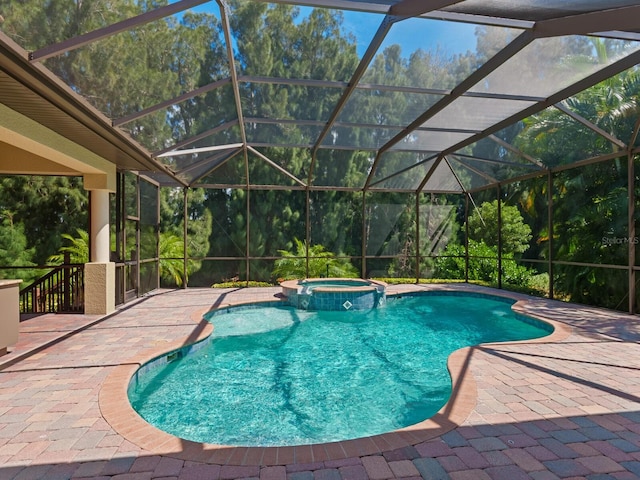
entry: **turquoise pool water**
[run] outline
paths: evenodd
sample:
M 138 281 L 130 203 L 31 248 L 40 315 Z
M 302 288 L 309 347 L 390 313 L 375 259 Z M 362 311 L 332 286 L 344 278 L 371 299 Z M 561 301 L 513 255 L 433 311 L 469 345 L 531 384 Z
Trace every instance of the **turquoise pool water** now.
M 232 308 L 209 317 L 215 331 L 206 346 L 188 355 L 166 357 L 175 360 L 141 374 L 130 385 L 129 398 L 136 411 L 151 424 L 178 437 L 200 442 L 250 446 L 295 445 L 351 439 L 387 432 L 420 422 L 434 415 L 447 401 L 451 392 L 451 382 L 446 365 L 449 354 L 462 347 L 488 342 L 530 339 L 547 335 L 551 330 L 548 325 L 535 321 L 523 321 L 511 312 L 510 303 L 490 298 L 454 295 L 410 295 L 399 298 L 391 298 L 385 307 L 363 312 L 307 312 L 288 307 Z

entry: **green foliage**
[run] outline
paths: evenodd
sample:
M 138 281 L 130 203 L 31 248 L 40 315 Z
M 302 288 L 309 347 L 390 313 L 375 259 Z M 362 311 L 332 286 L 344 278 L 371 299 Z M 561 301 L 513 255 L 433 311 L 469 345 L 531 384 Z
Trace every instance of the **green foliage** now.
M 161 233 L 159 245 L 159 266 L 161 279 L 167 283 L 181 286 L 183 282 L 183 261 L 184 251 L 182 238 L 176 235 L 169 233 Z M 79 264 L 85 263 L 89 261 L 89 234 L 84 230 L 78 228 L 76 237 L 68 234 L 63 234 L 62 237 L 68 244 L 61 246 L 58 253 L 50 256 L 47 263 L 54 265 L 63 265 L 65 253 L 70 255 L 70 263 Z M 196 262 L 188 262 L 188 274 L 194 267 Z
M 625 156 L 604 162 L 563 171 L 555 175 L 553 181 L 553 260 L 591 264 L 626 265 L 629 257 L 629 244 L 609 241 L 613 239 L 629 239 L 628 218 L 627 161 Z M 601 135 L 596 135 L 583 125 L 556 109 L 548 109 L 524 122 L 525 127 L 516 144 L 522 151 L 539 159 L 549 166 L 566 165 L 579 160 L 618 151 L 620 147 Z M 640 93 L 640 77 L 638 69 L 630 69 L 566 100 L 565 106 L 613 136 L 624 141 L 630 140 L 640 109 L 637 98 Z M 557 296 L 573 301 L 625 310 L 627 301 L 625 294 L 628 290 L 628 280 L 624 271 L 588 266 L 570 265 L 563 263 L 554 265 L 554 289 Z M 540 257 L 549 258 L 549 231 L 543 226 L 539 229 Z M 602 44 L 595 44 L 598 55 L 603 58 L 610 54 Z M 536 208 L 530 211 L 534 221 L 544 216 L 544 210 Z
M 161 280 L 164 285 L 171 285 L 182 286 L 184 282 L 184 243 L 182 237 L 170 232 L 161 232 L 159 240 L 159 267 Z M 201 262 L 197 260 L 193 260 L 189 258 L 187 262 L 187 277 L 190 278 L 192 274 L 200 269 Z
M 468 275 L 469 280 L 487 282 L 494 285 L 498 283 L 498 204 L 496 199 L 490 202 L 484 202 L 468 217 L 469 231 L 469 252 Z M 530 227 L 525 223 L 517 207 L 502 204 L 501 208 L 502 220 L 502 282 L 506 285 L 524 287 L 528 285 L 534 273 L 525 267 L 518 264 L 515 260 L 515 256 L 525 252 L 529 247 L 529 243 L 532 237 Z M 434 276 L 438 278 L 457 279 L 465 279 L 465 246 L 454 242 L 448 244 L 442 255 L 434 261 Z
M 410 278 L 415 274 L 415 257 L 427 258 L 434 253 L 430 235 L 417 235 L 413 195 L 392 193 L 368 194 L 363 206 L 361 192 L 311 192 L 309 206 L 304 191 L 237 189 L 238 184 L 299 186 L 300 182 L 357 189 L 363 187 L 375 156 L 369 150 L 387 142 L 390 126 L 406 125 L 429 107 L 430 95 L 371 88 L 358 90 L 344 106 L 332 134 L 313 158 L 308 148 L 261 148 L 258 155 L 214 158 L 218 167 L 210 172 L 204 162 L 212 152 L 162 160 L 188 182 L 197 178 L 200 184 L 236 185 L 228 189 L 189 189 L 186 219 L 182 189 L 161 188 L 160 269 L 164 283 L 183 284 L 183 229 L 187 221 L 189 276 L 210 285 L 214 263 L 200 261 L 207 256 L 231 259 L 228 278 L 244 276 L 245 257 L 270 258 L 282 253 L 273 275 L 285 277 L 324 276 L 329 262 L 331 276 L 358 276 L 352 265 L 330 253 L 389 258 L 388 275 Z M 187 11 L 161 21 L 151 22 L 48 59 L 45 65 L 108 117 L 118 119 L 230 76 L 223 33 L 216 15 Z M 627 245 L 608 244 L 603 238 L 628 238 L 626 155 L 610 161 L 554 174 L 554 192 L 517 183 L 507 187 L 526 215 L 526 224 L 515 205 L 502 207 L 505 284 L 544 286 L 546 278 L 535 277 L 514 262 L 515 257 L 549 258 L 552 239 L 554 260 L 565 262 L 626 265 L 629 257 Z M 359 63 L 355 39 L 345 33 L 342 14 L 336 11 L 232 0 L 228 2 L 238 73 L 250 77 L 307 79 L 329 82 L 348 82 Z M 0 262 L 4 265 L 37 265 L 68 250 L 81 263 L 87 241 L 76 234 L 87 229 L 89 208 L 81 177 L 13 177 L 0 178 L 0 211 L 12 212 L 1 219 Z M 169 1 L 90 0 L 26 1 L 1 1 L 2 31 L 30 52 L 142 14 Z M 291 120 L 326 123 L 342 90 L 294 83 L 239 82 L 245 117 L 270 120 L 266 122 L 245 121 L 246 137 L 256 144 L 278 141 L 292 145 L 308 145 L 312 128 Z M 511 42 L 518 31 L 479 26 L 476 31 L 477 51 L 451 57 L 440 51 L 417 50 L 407 55 L 399 45 L 389 45 L 372 59 L 362 81 L 371 85 L 450 89 Z M 237 109 L 228 84 L 120 126 L 152 153 L 206 132 L 212 145 L 240 142 L 240 128 L 234 124 Z M 494 134 L 550 168 L 617 151 L 622 147 L 553 107 Z M 639 109 L 640 77 L 635 67 L 563 102 L 564 106 L 625 143 L 632 137 Z M 569 75 L 596 54 L 603 65 L 629 43 L 575 36 L 544 41 L 544 49 L 532 44 L 524 53 L 541 61 L 520 62 L 522 78 L 553 78 L 558 72 L 543 71 L 548 59 L 564 58 L 560 68 Z M 572 300 L 616 307 L 628 281 L 623 271 L 559 264 L 554 269 L 556 289 Z M 485 202 L 470 216 L 471 278 L 496 281 L 497 202 Z M 374 173 L 377 187 L 412 191 L 421 181 L 414 152 L 387 152 Z M 480 170 L 489 177 L 504 179 L 530 171 L 528 161 L 493 140 L 466 147 L 480 158 L 498 160 L 484 164 Z M 464 277 L 463 248 L 445 237 L 447 258 L 437 260 L 434 275 L 447 278 Z M 142 223 L 141 258 L 155 258 L 156 222 Z M 269 261 L 251 261 L 251 274 L 264 279 L 271 274 Z M 547 225 L 545 196 L 553 195 L 553 239 Z M 312 247 L 293 239 L 304 237 L 309 227 Z M 470 172 L 457 172 L 463 184 L 471 182 Z M 432 267 L 421 260 L 420 275 Z M 343 147 L 363 147 L 354 153 Z M 305 225 L 307 206 L 311 225 Z
M 13 216 L 7 210 L 0 214 L 2 228 L 0 228 L 0 266 L 17 267 L 33 266 L 35 265 L 31 260 L 34 252 L 34 248 L 27 248 L 27 239 L 24 232 L 24 225 L 13 223 Z M 0 278 L 12 278 L 25 280 L 26 283 L 30 283 L 37 275 L 37 271 L 30 269 L 0 269 Z
M 75 237 L 69 234 L 62 234 L 61 237 L 69 243 L 60 247 L 58 253 L 50 256 L 47 261 L 49 264 L 58 265 L 64 264 L 64 260 L 65 254 L 68 254 L 70 263 L 75 264 L 83 264 L 89 261 L 89 236 L 87 230 L 77 229 L 76 232 L 77 236 Z
M 429 276 L 433 270 L 433 257 L 439 255 L 449 243 L 456 242 L 459 229 L 459 225 L 456 218 L 457 204 L 460 200 L 446 196 L 431 194 L 422 194 L 419 199 L 420 203 L 419 228 L 416 223 L 414 201 L 413 197 L 407 198 L 407 204 L 398 218 L 389 239 L 394 240 L 399 248 L 395 251 L 386 252 L 396 254 L 389 264 L 387 272 L 389 276 L 410 278 L 416 275 L 416 254 L 419 253 L 419 269 L 420 275 Z M 417 232 L 420 228 L 420 247 L 417 246 Z
M 397 257 L 392 260 L 388 268 L 388 273 L 390 276 L 407 277 L 413 273 L 415 277 L 416 267 L 416 254 L 415 241 L 412 235 L 407 235 L 403 246 Z M 420 271 L 424 271 L 424 267 L 421 265 Z
M 498 256 L 497 247 L 487 245 L 483 242 L 469 240 L 469 279 L 485 281 L 494 284 L 498 284 Z M 443 255 L 435 260 L 435 269 L 434 276 L 439 278 L 454 279 L 465 279 L 465 249 L 463 245 L 455 244 L 450 244 Z M 532 274 L 526 267 L 516 264 L 512 253 L 507 253 L 503 256 L 503 273 L 502 280 L 504 284 L 527 286 Z
M 0 180 L 0 211 L 11 212 L 11 223 L 22 230 L 26 238 L 25 250 L 30 254 L 29 261 L 40 265 L 44 264 L 49 256 L 58 252 L 63 240 L 62 234 L 73 234 L 79 229 L 87 230 L 88 220 L 88 201 L 87 194 L 83 189 L 82 179 L 78 177 L 7 176 L 2 176 Z M 26 253 L 20 258 L 25 258 Z
M 549 292 L 549 273 L 539 273 L 541 274 L 532 275 L 529 280 L 528 285 L 531 294 L 534 294 L 540 296 L 547 296 Z
M 182 238 L 174 234 L 164 232 L 160 234 L 159 247 L 159 264 L 161 281 L 171 285 L 182 286 L 184 279 L 184 243 Z
M 184 246 L 183 239 L 184 231 L 185 197 L 183 188 L 167 188 L 160 188 L 160 263 L 161 281 L 164 285 L 179 286 L 183 285 Z M 207 193 L 202 189 L 194 188 L 187 191 L 187 250 L 188 256 L 187 273 L 190 281 L 202 267 L 201 259 L 207 255 L 209 248 L 209 239 L 212 229 L 212 213 L 206 207 L 204 203 Z
M 292 252 L 284 250 L 278 251 L 284 258 L 276 260 L 273 272 L 274 277 L 282 280 L 327 277 L 355 278 L 359 276 L 355 267 L 346 259 L 335 258 L 335 255 L 331 252 L 326 251 L 324 246 L 320 245 L 313 245 L 307 248 L 306 242 L 295 239 L 296 250 Z M 309 258 L 308 267 L 308 275 L 307 272 L 307 263 L 306 258 L 308 254 Z
M 502 204 L 501 208 L 502 226 L 502 247 L 504 252 L 515 253 L 524 253 L 529 247 L 529 242 L 532 238 L 531 233 L 531 228 L 525 223 L 517 207 Z M 489 246 L 497 247 L 498 243 L 498 199 L 491 202 L 484 202 L 469 216 L 468 221 L 470 238 L 479 242 L 483 242 Z

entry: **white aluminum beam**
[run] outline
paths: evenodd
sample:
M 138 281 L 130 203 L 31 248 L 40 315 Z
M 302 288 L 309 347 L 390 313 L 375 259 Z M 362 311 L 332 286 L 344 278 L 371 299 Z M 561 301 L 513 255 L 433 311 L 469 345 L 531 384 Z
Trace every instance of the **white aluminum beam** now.
M 185 155 L 199 153 L 226 150 L 237 148 L 244 146 L 244 143 L 235 143 L 233 144 L 219 145 L 196 148 L 180 150 L 173 150 L 162 154 L 156 155 L 156 158 L 172 157 Z

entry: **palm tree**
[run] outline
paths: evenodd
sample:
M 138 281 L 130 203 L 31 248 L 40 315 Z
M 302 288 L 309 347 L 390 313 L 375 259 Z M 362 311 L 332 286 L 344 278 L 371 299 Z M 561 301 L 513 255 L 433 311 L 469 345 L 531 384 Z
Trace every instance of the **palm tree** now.
M 70 263 L 77 264 L 83 264 L 89 261 L 89 236 L 87 231 L 80 229 L 76 229 L 77 237 L 74 237 L 69 234 L 62 234 L 61 237 L 69 242 L 69 244 L 60 247 L 58 253 L 48 257 L 48 263 L 55 265 L 60 265 L 65 263 L 65 254 L 68 254 Z
M 182 238 L 170 232 L 164 232 L 160 234 L 159 245 L 159 266 L 161 279 L 169 283 L 172 283 L 178 286 L 182 286 L 184 279 L 184 243 Z M 189 272 L 189 265 L 187 275 Z
M 167 282 L 181 286 L 184 280 L 183 262 L 184 252 L 184 246 L 182 238 L 172 233 L 161 233 L 159 241 L 159 266 L 161 278 Z M 69 234 L 62 234 L 62 238 L 69 243 L 62 246 L 57 254 L 51 255 L 48 259 L 48 263 L 54 265 L 61 265 L 65 263 L 65 254 L 68 254 L 70 263 L 75 264 L 82 264 L 88 262 L 89 256 L 89 235 L 85 230 L 76 229 L 77 236 L 75 237 Z M 188 267 L 188 274 L 192 266 L 190 261 Z
M 608 245 L 603 239 L 609 238 L 622 239 L 628 238 L 628 220 L 626 215 L 628 199 L 626 158 L 622 157 L 611 160 L 564 171 L 554 175 L 554 260 L 591 264 L 607 264 L 624 265 L 627 261 L 628 245 Z M 551 167 L 617 151 L 620 146 L 593 132 L 556 109 L 549 109 L 527 120 L 518 145 L 523 151 L 538 158 Z M 563 102 L 566 107 L 621 141 L 629 141 L 639 112 L 640 76 L 637 69 L 632 69 L 597 85 Z M 554 269 L 556 290 L 568 295 L 571 300 L 616 308 L 621 300 L 619 292 L 624 291 L 627 278 L 615 271 L 584 266 L 557 264 Z M 549 255 L 543 249 L 542 256 Z
M 571 109 L 587 119 L 606 132 L 626 142 L 631 134 L 640 109 L 638 103 L 638 93 L 640 93 L 640 76 L 635 68 L 618 76 L 609 78 L 580 94 L 568 99 L 564 103 Z M 612 151 L 619 149 L 615 144 L 611 144 Z
M 324 246 L 320 245 L 314 245 L 307 247 L 306 241 L 302 241 L 294 239 L 296 247 L 295 252 L 283 250 L 278 251 L 284 258 L 276 260 L 273 274 L 276 278 L 287 279 L 317 278 L 325 276 L 332 277 L 354 278 L 358 276 L 357 270 L 348 260 L 335 258 L 335 255 L 331 252 L 326 251 Z M 307 254 L 309 258 L 307 275 Z

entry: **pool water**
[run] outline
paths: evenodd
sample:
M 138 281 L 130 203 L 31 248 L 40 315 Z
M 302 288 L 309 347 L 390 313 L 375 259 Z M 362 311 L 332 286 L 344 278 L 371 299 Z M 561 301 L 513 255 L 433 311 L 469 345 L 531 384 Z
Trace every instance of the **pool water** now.
M 129 398 L 136 411 L 151 424 L 178 437 L 199 442 L 248 446 L 300 445 L 358 438 L 391 431 L 420 422 L 434 415 L 447 401 L 451 392 L 451 381 L 446 365 L 448 356 L 458 348 L 488 342 L 530 339 L 547 335 L 551 331 L 545 325 L 521 321 L 512 312 L 509 303 L 488 298 L 454 295 L 413 295 L 391 300 L 384 308 L 355 312 L 307 312 L 288 307 L 272 306 L 254 309 L 237 308 L 210 317 L 215 330 L 207 346 L 191 354 L 142 375 L 130 385 Z

